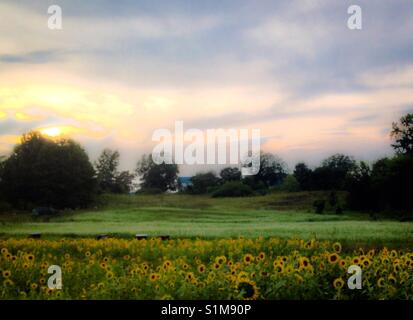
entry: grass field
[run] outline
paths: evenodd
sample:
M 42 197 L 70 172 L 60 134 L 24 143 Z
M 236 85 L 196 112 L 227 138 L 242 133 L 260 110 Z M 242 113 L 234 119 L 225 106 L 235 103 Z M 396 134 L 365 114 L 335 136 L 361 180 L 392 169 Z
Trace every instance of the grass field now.
M 0 234 L 4 239 L 12 236 L 23 237 L 30 233 L 40 232 L 49 237 L 76 236 L 90 237 L 103 233 L 111 234 L 122 237 L 130 237 L 137 233 L 144 233 L 150 236 L 165 235 L 176 237 L 195 238 L 260 237 L 269 237 L 336 240 L 351 244 L 372 244 L 411 248 L 413 241 L 413 223 L 380 219 L 376 221 L 371 220 L 368 214 L 348 212 L 338 215 L 332 213 L 316 214 L 312 212 L 311 204 L 315 198 L 325 196 L 321 193 L 277 193 L 261 197 L 216 199 L 203 196 L 173 195 L 103 196 L 98 207 L 90 210 L 67 213 L 50 219 L 34 218 L 27 214 L 8 214 L 0 217 Z

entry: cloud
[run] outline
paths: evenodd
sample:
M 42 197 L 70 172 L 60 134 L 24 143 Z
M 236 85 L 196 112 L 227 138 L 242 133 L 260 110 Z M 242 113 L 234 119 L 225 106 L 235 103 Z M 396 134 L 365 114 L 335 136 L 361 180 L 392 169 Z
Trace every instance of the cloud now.
M 34 52 L 30 52 L 22 54 L 1 54 L 0 57 L 0 63 L 47 63 L 54 60 L 58 59 L 59 55 L 59 52 L 53 51 L 32 51 Z

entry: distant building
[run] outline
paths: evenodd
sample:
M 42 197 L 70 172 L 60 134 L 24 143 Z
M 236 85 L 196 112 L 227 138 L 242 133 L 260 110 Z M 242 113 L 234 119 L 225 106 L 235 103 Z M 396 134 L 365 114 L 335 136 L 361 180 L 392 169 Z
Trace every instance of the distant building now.
M 178 187 L 180 190 L 184 190 L 188 188 L 190 186 L 192 186 L 192 177 L 184 176 L 180 177 L 178 177 Z

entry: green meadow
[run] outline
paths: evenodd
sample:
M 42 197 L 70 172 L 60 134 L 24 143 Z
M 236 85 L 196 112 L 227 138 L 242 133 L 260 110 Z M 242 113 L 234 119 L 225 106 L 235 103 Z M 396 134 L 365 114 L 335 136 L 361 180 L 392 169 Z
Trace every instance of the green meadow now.
M 168 235 L 175 238 L 211 238 L 270 237 L 333 240 L 353 245 L 365 245 L 399 247 L 411 247 L 413 240 L 413 222 L 403 222 L 381 216 L 374 220 L 366 213 L 344 211 L 341 215 L 327 210 L 322 214 L 315 214 L 312 205 L 314 199 L 324 196 L 321 192 L 305 193 L 274 193 L 266 196 L 239 198 L 213 198 L 206 196 L 199 196 L 175 194 L 155 195 L 105 195 L 100 197 L 97 206 L 92 209 L 62 213 L 55 217 L 34 217 L 27 213 L 11 213 L 0 216 L 0 238 L 25 237 L 31 233 L 41 232 L 45 238 L 66 237 L 93 237 L 99 234 L 108 234 L 118 237 L 132 237 L 137 233 L 151 236 Z

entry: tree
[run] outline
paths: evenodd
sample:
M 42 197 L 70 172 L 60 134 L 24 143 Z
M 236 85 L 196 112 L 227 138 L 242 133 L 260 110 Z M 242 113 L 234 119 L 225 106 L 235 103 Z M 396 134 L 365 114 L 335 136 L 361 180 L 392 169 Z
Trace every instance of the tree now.
M 134 183 L 133 182 L 135 178 L 135 174 L 133 174 L 128 171 L 122 171 L 115 176 L 115 180 L 112 192 L 117 193 L 123 194 L 126 193 L 130 193 L 134 187 Z
M 301 190 L 309 190 L 311 189 L 311 185 L 312 171 L 305 163 L 298 163 L 295 167 L 294 173 L 293 174 L 297 181 L 299 185 Z
M 410 113 L 400 118 L 400 123 L 393 123 L 392 126 L 391 137 L 396 141 L 392 146 L 395 150 L 397 154 L 401 154 L 413 156 L 413 114 Z
M 346 175 L 355 168 L 356 164 L 355 160 L 351 157 L 346 155 L 340 154 L 335 154 L 326 159 L 322 162 L 322 166 L 317 168 L 313 171 L 312 178 L 312 188 L 319 190 L 332 190 L 330 189 L 340 190 L 344 189 Z
M 95 164 L 97 175 L 97 179 L 99 187 L 99 192 L 122 193 L 128 193 L 132 190 L 133 186 L 133 181 L 136 176 L 128 171 L 118 172 L 119 161 L 120 155 L 118 151 L 113 151 L 109 149 L 104 149 Z
M 191 189 L 193 193 L 198 194 L 204 194 L 208 192 L 213 188 L 218 186 L 218 182 L 219 180 L 216 175 L 212 172 L 208 172 L 206 173 L 199 173 L 192 177 L 192 185 Z
M 115 189 L 116 177 L 118 174 L 117 170 L 119 165 L 119 159 L 120 155 L 118 151 L 113 151 L 109 149 L 104 149 L 98 159 L 95 163 L 95 169 L 96 167 L 98 185 L 101 192 L 111 192 Z
M 221 178 L 224 183 L 226 182 L 233 181 L 240 181 L 241 179 L 241 171 L 237 168 L 233 167 L 229 167 L 227 168 L 223 168 L 225 169 L 221 170 L 220 175 Z
M 269 187 L 281 184 L 284 178 L 287 176 L 285 163 L 279 158 L 269 153 L 261 153 L 260 158 L 260 166 L 259 171 L 254 177 L 253 175 L 255 181 L 261 181 L 267 187 Z
M 371 177 L 372 190 L 375 202 L 375 209 L 385 209 L 408 210 L 413 208 L 413 204 L 411 200 L 411 184 L 413 180 L 413 157 L 405 155 L 401 155 L 391 159 L 385 158 L 377 161 L 373 166 Z
M 152 160 L 152 155 L 147 156 L 143 155 L 140 161 L 138 162 L 136 171 L 137 175 L 141 177 L 142 183 L 139 185 L 144 189 L 158 189 L 164 192 L 170 190 L 176 190 L 179 170 L 177 164 L 164 164 L 166 163 L 157 164 Z
M 13 152 L 5 162 L 2 172 L 1 189 L 7 201 L 15 206 L 26 209 L 30 209 L 34 206 L 47 206 L 57 208 L 73 208 L 84 207 L 91 203 L 94 197 L 96 189 L 95 172 L 84 149 L 74 141 L 66 139 L 53 140 L 43 137 L 39 132 L 31 132 L 22 136 L 21 143 L 15 147 Z
M 350 208 L 355 209 L 359 209 L 364 210 L 373 208 L 373 197 L 371 179 L 371 168 L 367 163 L 363 162 L 358 163 L 352 171 L 350 171 L 346 178 L 345 189 L 349 192 L 348 197 L 348 204 Z

